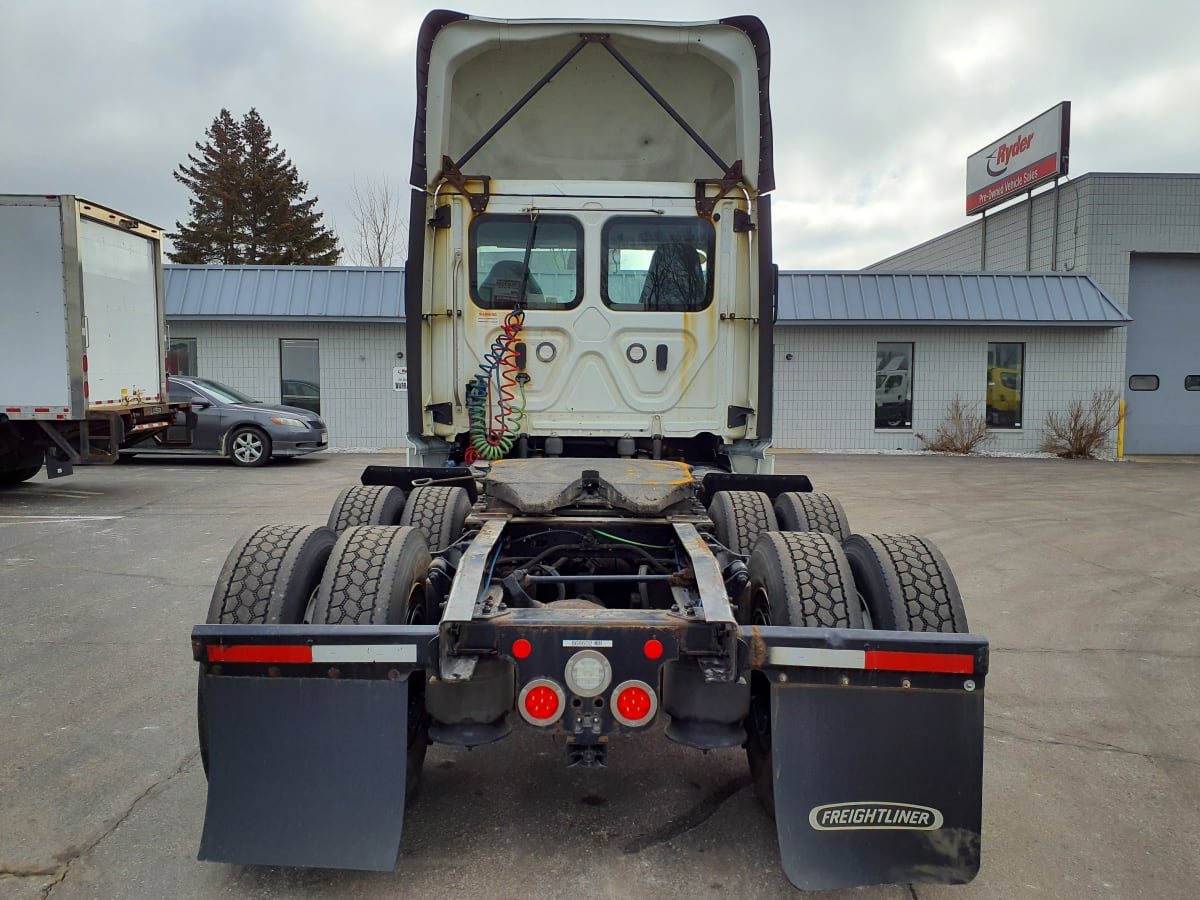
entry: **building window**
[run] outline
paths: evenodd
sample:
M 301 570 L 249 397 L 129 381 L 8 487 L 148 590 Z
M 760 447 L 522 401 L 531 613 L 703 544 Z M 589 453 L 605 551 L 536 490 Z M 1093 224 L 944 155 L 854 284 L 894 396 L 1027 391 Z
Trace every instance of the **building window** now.
M 986 388 L 986 418 L 990 428 L 1020 428 L 1022 417 L 1022 394 L 1024 343 L 989 343 Z
M 198 374 L 196 366 L 196 352 L 197 340 L 193 338 L 170 338 L 166 360 L 166 370 L 168 375 L 194 376 Z
M 1200 391 L 1200 375 L 1187 375 L 1184 380 L 1184 388 L 1188 391 Z
M 715 242 L 715 230 L 711 222 L 700 218 L 662 218 L 641 216 L 614 218 L 603 228 L 602 245 L 607 263 L 601 274 L 601 295 L 604 303 L 613 309 L 676 312 L 695 312 L 708 307 L 713 294 L 711 273 Z
M 1159 377 L 1156 375 L 1142 375 L 1131 375 L 1128 382 L 1129 390 L 1134 391 L 1156 391 L 1159 387 Z
M 908 429 L 912 427 L 912 403 L 913 343 L 877 343 L 877 365 L 875 385 L 875 428 Z
M 281 381 L 281 400 L 284 405 L 299 407 L 320 414 L 320 375 L 318 339 L 280 339 Z

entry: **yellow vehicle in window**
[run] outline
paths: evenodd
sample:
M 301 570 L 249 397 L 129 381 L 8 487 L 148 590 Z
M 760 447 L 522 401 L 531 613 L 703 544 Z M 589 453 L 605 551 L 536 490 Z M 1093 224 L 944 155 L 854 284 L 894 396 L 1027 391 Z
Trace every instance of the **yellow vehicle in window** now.
M 1021 394 L 1021 371 L 1013 368 L 989 367 L 987 373 L 986 411 L 988 424 L 992 426 L 1002 426 L 1013 427 L 1019 425 L 1022 405 Z

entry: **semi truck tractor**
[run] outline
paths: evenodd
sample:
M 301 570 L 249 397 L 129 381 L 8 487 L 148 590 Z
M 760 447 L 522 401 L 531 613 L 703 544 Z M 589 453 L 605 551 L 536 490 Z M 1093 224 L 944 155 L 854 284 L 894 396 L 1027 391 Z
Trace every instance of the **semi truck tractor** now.
M 187 416 L 188 407 L 169 403 L 164 362 L 165 336 L 161 266 L 161 230 L 126 214 L 71 195 L 0 195 L 0 488 L 26 481 L 45 467 L 50 479 L 71 474 L 75 464 L 115 463 L 119 447 L 131 434 L 161 432 L 179 415 Z
M 855 534 L 840 503 L 803 476 L 770 473 L 772 332 L 776 276 L 771 254 L 772 143 L 767 30 L 749 15 L 702 23 L 500 21 L 436 10 L 419 31 L 407 294 L 411 467 L 370 466 L 335 498 L 325 525 L 263 524 L 238 538 L 217 578 L 206 623 L 192 629 L 192 654 L 199 665 L 198 728 L 209 788 L 199 857 L 227 863 L 393 870 L 401 850 L 405 805 L 412 799 L 430 743 L 473 748 L 530 728 L 562 747 L 564 765 L 620 767 L 635 743 L 668 740 L 702 751 L 744 752 L 755 792 L 776 825 L 782 869 L 797 888 L 971 880 L 980 860 L 986 638 L 972 633 L 950 565 L 929 539 L 909 534 Z

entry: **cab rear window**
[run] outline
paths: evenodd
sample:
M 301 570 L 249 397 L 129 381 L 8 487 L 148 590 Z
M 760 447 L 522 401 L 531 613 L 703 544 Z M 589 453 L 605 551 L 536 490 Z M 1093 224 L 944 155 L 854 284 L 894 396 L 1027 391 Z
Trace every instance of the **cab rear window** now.
M 602 235 L 603 252 L 606 263 L 601 272 L 601 290 L 603 302 L 612 309 L 638 311 L 695 312 L 706 308 L 712 300 L 712 266 L 716 233 L 711 222 L 698 218 L 665 218 L 644 216 L 614 218 L 605 225 Z
M 475 217 L 470 229 L 470 294 L 476 305 L 488 309 L 566 309 L 577 305 L 582 298 L 583 246 L 583 228 L 576 219 L 567 216 L 494 214 Z

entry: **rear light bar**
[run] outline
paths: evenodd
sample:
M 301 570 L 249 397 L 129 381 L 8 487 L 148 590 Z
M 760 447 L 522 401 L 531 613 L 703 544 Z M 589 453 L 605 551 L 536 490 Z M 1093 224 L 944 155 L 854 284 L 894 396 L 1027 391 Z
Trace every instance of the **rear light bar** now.
M 908 672 L 922 672 L 956 674 L 973 674 L 975 670 L 975 658 L 968 654 L 952 654 L 874 650 L 856 650 L 801 647 L 771 647 L 769 653 L 769 664 L 781 666 Z

